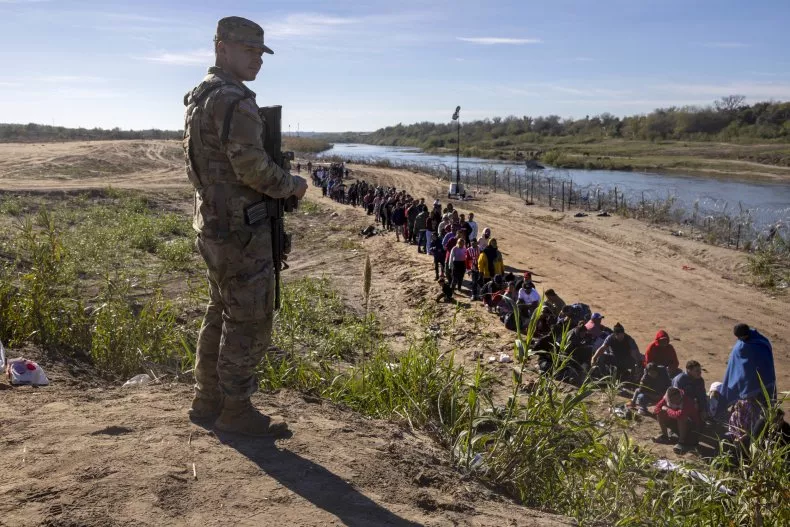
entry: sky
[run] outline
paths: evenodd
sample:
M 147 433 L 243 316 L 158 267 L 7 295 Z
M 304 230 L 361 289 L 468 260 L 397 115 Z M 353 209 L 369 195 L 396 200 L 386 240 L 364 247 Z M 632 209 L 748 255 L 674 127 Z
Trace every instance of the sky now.
M 265 42 L 276 54 L 265 55 L 261 74 L 250 84 L 260 106 L 282 104 L 284 131 L 368 131 L 397 123 L 448 122 L 456 106 L 461 105 L 461 121 L 495 117 L 556 114 L 576 118 L 608 112 L 617 115 L 646 113 L 657 107 L 707 104 L 727 94 L 744 94 L 749 102 L 790 99 L 790 0 L 487 0 L 400 0 L 156 1 L 0 0 L 0 61 L 6 73 L 0 77 L 0 122 L 131 129 L 182 129 L 184 94 L 200 81 L 213 61 L 212 41 L 218 18 L 234 15 L 253 19 L 265 29 Z

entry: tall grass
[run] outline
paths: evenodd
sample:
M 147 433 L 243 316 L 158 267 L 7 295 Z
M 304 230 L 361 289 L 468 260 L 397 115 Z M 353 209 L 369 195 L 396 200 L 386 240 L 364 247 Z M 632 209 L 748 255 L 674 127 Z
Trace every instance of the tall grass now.
M 454 351 L 443 352 L 429 326 L 435 323 L 436 307 L 423 309 L 417 331 L 406 351 L 395 352 L 388 345 L 375 314 L 369 313 L 366 304 L 349 309 L 326 278 L 297 280 L 284 287 L 282 309 L 277 313 L 274 341 L 286 353 L 266 357 L 258 372 L 264 389 L 294 388 L 344 405 L 368 416 L 393 420 L 428 433 L 447 449 L 448 455 L 461 471 L 482 479 L 529 506 L 572 516 L 584 525 L 645 525 L 690 526 L 750 525 L 781 526 L 790 524 L 790 473 L 787 469 L 790 449 L 759 437 L 738 461 L 719 455 L 705 470 L 712 479 L 702 481 L 677 472 L 663 473 L 654 468 L 655 459 L 629 439 L 627 425 L 593 415 L 585 401 L 600 387 L 586 379 L 578 388 L 557 382 L 554 375 L 568 363 L 562 357 L 568 335 L 552 358 L 556 370 L 525 384 L 530 351 L 526 347 L 534 335 L 536 317 L 516 335 L 510 396 L 504 403 L 494 399 L 494 375 L 484 364 L 468 370 L 455 361 Z M 164 291 L 165 262 L 140 247 L 124 226 L 102 230 L 93 215 L 113 214 L 88 204 L 72 217 L 55 207 L 38 207 L 41 212 L 16 217 L 11 231 L 0 230 L 4 263 L 0 268 L 0 338 L 14 346 L 32 343 L 53 354 L 89 357 L 101 371 L 124 376 L 149 368 L 186 369 L 194 361 L 195 307 L 206 299 L 193 287 L 182 304 Z M 157 226 L 157 240 L 177 240 L 184 236 L 142 200 L 124 209 L 128 220 Z M 363 289 L 366 299 L 374 286 L 370 268 Z M 154 269 L 155 280 L 132 271 L 139 267 Z M 36 210 L 35 204 L 20 204 L 18 211 Z
M 49 355 L 63 357 L 78 356 L 93 362 L 99 370 L 109 374 L 125 376 L 140 372 L 146 365 L 156 364 L 170 372 L 190 368 L 189 350 L 194 339 L 195 326 L 183 323 L 183 312 L 202 302 L 196 298 L 174 299 L 163 291 L 162 278 L 172 270 L 195 264 L 192 234 L 187 221 L 179 215 L 158 212 L 146 198 L 132 193 L 109 190 L 96 196 L 72 196 L 63 201 L 30 197 L 17 197 L 19 210 L 29 212 L 15 218 L 11 226 L 0 230 L 0 240 L 6 261 L 0 268 L 0 337 L 13 348 L 33 343 Z
M 789 451 L 758 442 L 747 456 L 734 465 L 721 455 L 706 470 L 712 478 L 706 482 L 676 472 L 662 473 L 654 467 L 655 458 L 635 444 L 621 422 L 602 419 L 590 412 L 586 401 L 600 386 L 586 379 L 578 388 L 556 382 L 553 374 L 566 366 L 567 360 L 554 353 L 555 371 L 525 385 L 524 377 L 530 354 L 522 352 L 534 334 L 535 317 L 514 342 L 514 356 L 521 359 L 512 374 L 512 393 L 503 406 L 492 399 L 493 378 L 489 369 L 480 364 L 469 371 L 455 362 L 454 353 L 442 354 L 432 336 L 415 339 L 404 353 L 394 354 L 373 330 L 372 338 L 379 341 L 372 355 L 359 352 L 342 360 L 335 354 L 306 354 L 297 347 L 287 349 L 284 357 L 266 359 L 260 371 L 263 388 L 293 387 L 339 403 L 369 416 L 394 420 L 428 432 L 445 446 L 459 469 L 487 481 L 528 506 L 575 517 L 582 525 L 665 525 L 669 526 L 786 525 L 790 518 L 786 502 L 790 481 L 786 467 Z M 312 349 L 330 350 L 335 337 L 329 332 L 302 331 L 298 329 L 328 318 L 325 309 L 306 302 L 299 293 L 311 279 L 287 285 L 283 298 L 293 309 L 309 311 L 307 324 L 300 324 L 296 331 L 313 339 Z M 344 314 L 349 324 L 367 324 L 373 316 Z M 324 280 L 318 287 L 328 287 Z
M 756 285 L 767 288 L 786 287 L 790 284 L 790 243 L 780 235 L 776 235 L 772 240 L 756 247 L 754 251 L 749 256 L 747 262 L 749 271 L 754 280 Z

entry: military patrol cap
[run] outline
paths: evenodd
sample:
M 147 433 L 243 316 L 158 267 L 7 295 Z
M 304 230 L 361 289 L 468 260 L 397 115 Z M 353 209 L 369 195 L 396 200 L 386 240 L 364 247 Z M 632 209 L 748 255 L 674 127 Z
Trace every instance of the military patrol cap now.
M 217 26 L 215 41 L 232 41 L 255 47 L 262 48 L 265 53 L 271 54 L 275 53 L 271 49 L 264 44 L 264 30 L 256 23 L 241 17 L 232 16 L 220 19 Z

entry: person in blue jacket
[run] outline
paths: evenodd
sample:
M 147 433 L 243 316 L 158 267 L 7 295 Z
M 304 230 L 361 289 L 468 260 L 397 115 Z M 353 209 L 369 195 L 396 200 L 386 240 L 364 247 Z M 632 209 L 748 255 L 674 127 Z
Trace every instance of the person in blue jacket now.
M 725 408 L 740 400 L 763 399 L 762 385 L 764 386 L 772 400 L 776 398 L 776 377 L 771 344 L 767 338 L 747 325 L 741 323 L 734 326 L 734 335 L 739 339 L 733 347 L 730 355 L 720 391 L 721 396 L 719 404 L 723 404 Z

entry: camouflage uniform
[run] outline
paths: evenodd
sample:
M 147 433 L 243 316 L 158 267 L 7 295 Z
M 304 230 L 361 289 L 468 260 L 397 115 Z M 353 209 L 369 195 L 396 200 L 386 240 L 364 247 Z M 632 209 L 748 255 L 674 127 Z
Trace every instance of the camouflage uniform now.
M 186 111 L 184 145 L 188 177 L 196 189 L 193 227 L 198 233 L 196 245 L 207 265 L 210 299 L 197 343 L 196 396 L 209 400 L 220 400 L 220 395 L 233 400 L 246 400 L 258 389 L 254 372 L 271 340 L 275 289 L 270 223 L 266 220 L 255 226 L 245 224 L 244 208 L 261 200 L 264 194 L 272 198 L 282 198 L 293 195 L 298 180 L 273 163 L 270 157 L 263 149 L 261 136 L 262 128 L 254 93 L 219 67 L 211 67 L 202 82 L 185 96 Z M 263 31 L 255 23 L 233 17 L 219 21 L 217 40 L 249 41 L 271 53 L 263 44 Z

